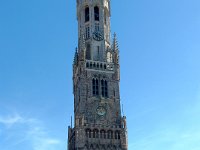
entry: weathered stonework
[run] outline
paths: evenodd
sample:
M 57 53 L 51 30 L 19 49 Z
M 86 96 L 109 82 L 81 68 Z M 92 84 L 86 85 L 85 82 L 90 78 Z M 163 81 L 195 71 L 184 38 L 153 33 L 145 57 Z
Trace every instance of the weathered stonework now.
M 110 38 L 110 0 L 77 0 L 78 40 L 78 47 L 76 50 L 73 65 L 73 82 L 74 104 L 74 127 L 68 127 L 68 150 L 92 150 L 96 149 L 103 150 L 127 150 L 128 145 L 127 140 L 127 134 L 126 117 L 121 115 L 119 87 L 120 76 L 119 72 L 120 68 L 119 61 L 119 53 L 117 40 L 115 34 L 111 45 Z

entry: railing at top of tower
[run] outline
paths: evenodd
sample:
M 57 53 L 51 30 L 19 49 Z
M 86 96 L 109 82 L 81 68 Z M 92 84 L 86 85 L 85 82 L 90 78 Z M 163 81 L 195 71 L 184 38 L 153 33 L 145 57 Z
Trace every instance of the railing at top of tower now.
M 87 69 L 91 69 L 103 71 L 114 71 L 114 63 L 102 62 L 98 61 L 86 60 L 86 64 L 85 64 Z

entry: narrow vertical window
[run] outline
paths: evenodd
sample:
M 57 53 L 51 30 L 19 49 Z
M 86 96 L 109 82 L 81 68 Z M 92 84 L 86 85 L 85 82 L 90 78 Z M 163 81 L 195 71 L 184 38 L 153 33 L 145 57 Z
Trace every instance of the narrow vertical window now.
M 85 22 L 89 21 L 89 17 L 90 19 L 89 14 L 89 7 L 86 7 L 85 10 Z
M 95 21 L 99 21 L 99 8 L 100 7 L 96 6 L 94 8 L 94 17 Z
M 100 138 L 103 139 L 103 138 L 106 139 L 106 135 L 104 130 L 101 130 L 100 133 Z
M 104 22 L 105 26 L 107 23 L 107 19 L 106 16 L 107 18 L 106 12 L 106 8 L 104 11 Z
M 90 37 L 90 27 L 88 25 L 85 29 L 85 39 L 89 39 Z
M 110 129 L 108 132 L 108 139 L 113 139 L 113 133 Z
M 105 81 L 105 97 L 108 97 L 108 92 L 107 85 L 107 81 Z
M 102 96 L 104 97 L 108 97 L 108 93 L 107 82 L 106 80 L 101 80 L 101 88 Z
M 86 136 L 87 138 L 91 138 L 92 136 L 91 135 L 91 131 L 92 130 L 88 129 L 86 131 Z
M 101 129 L 100 133 L 100 137 L 102 140 L 103 136 L 103 131 Z
M 93 138 L 99 138 L 99 132 L 96 128 L 94 131 L 93 129 Z
M 92 83 L 93 91 L 93 96 L 98 96 L 99 94 L 99 83 L 97 79 L 93 79 Z
M 98 92 L 99 85 L 98 84 L 98 80 L 96 78 L 96 95 L 99 95 L 99 90 Z
M 95 88 L 96 90 L 95 85 L 95 81 L 97 80 L 93 79 L 92 83 L 93 89 L 93 95 L 97 94 L 96 93 L 96 91 Z
M 100 48 L 101 47 L 97 46 L 97 60 L 101 59 L 100 58 Z
M 115 131 L 115 139 L 120 139 L 120 135 L 119 131 Z
M 91 51 L 90 44 L 87 44 L 86 51 L 86 59 L 89 60 L 91 59 Z M 89 64 L 88 65 L 89 67 Z
M 89 130 L 89 138 L 93 137 L 91 135 L 91 130 Z

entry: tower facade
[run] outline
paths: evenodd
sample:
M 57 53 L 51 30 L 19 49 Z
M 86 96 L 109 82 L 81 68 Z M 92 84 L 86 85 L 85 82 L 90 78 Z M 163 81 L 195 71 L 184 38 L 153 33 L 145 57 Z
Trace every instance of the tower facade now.
M 111 14 L 110 5 L 110 0 L 77 0 L 78 39 L 78 48 L 76 48 L 73 65 L 73 83 L 74 105 L 74 127 L 70 126 L 68 128 L 68 150 L 127 150 L 128 145 L 127 140 L 127 134 L 126 117 L 121 114 L 119 85 L 120 77 L 119 50 L 115 33 L 112 42 L 110 38 L 110 18 Z

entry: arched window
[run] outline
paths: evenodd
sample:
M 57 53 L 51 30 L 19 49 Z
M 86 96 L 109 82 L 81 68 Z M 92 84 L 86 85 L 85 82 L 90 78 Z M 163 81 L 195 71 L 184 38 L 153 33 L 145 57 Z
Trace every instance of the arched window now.
M 93 67 L 96 68 L 96 63 L 93 63 Z
M 103 66 L 102 65 L 101 63 L 100 66 L 101 70 Z
M 88 129 L 86 131 L 86 136 L 87 138 L 91 138 L 91 131 L 92 130 Z
M 98 79 L 93 79 L 92 82 L 93 92 L 93 96 L 98 96 L 99 94 L 99 84 Z
M 94 8 L 94 17 L 95 21 L 99 21 L 99 8 L 100 7 L 96 6 Z
M 86 68 L 89 68 L 89 63 L 87 61 L 86 65 Z
M 101 130 L 100 133 L 100 138 L 103 139 L 103 138 L 106 139 L 106 137 L 105 130 Z
M 101 80 L 101 88 L 102 96 L 104 97 L 108 97 L 108 92 L 107 81 L 105 80 Z
M 120 139 L 120 135 L 119 131 L 115 131 L 115 139 Z
M 112 139 L 113 137 L 113 131 L 109 130 L 108 133 L 108 139 Z
M 104 65 L 104 69 L 106 69 L 107 68 L 105 63 Z
M 99 131 L 96 129 L 94 129 L 93 132 L 93 138 L 98 138 L 99 136 Z
M 89 7 L 86 7 L 85 10 L 85 22 L 89 21 L 89 17 L 90 19 L 89 14 Z

